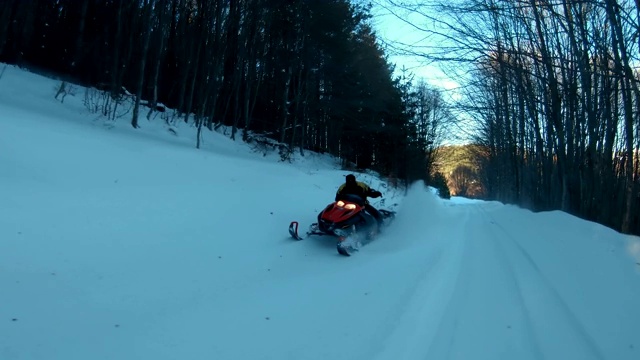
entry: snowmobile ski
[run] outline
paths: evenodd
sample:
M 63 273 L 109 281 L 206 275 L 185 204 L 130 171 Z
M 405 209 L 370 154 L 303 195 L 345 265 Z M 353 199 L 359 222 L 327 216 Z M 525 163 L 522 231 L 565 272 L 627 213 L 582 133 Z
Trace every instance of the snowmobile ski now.
M 337 250 L 340 255 L 348 256 L 352 256 L 351 255 L 347 249 L 343 246 L 342 246 L 340 242 L 337 245 Z
M 299 223 L 296 221 L 292 221 L 290 224 L 289 228 L 289 232 L 292 237 L 297 240 L 303 240 L 303 239 L 298 233 L 298 229 Z

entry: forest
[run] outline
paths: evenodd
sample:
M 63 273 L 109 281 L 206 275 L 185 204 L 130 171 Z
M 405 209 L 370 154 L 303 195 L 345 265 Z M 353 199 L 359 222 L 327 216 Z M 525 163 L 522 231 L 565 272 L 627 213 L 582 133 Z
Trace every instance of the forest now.
M 388 1 L 384 4 L 395 11 L 420 15 L 420 24 L 433 24 L 419 31 L 427 32 L 433 45 L 427 51 L 402 44 L 396 46 L 407 52 L 420 53 L 426 60 L 444 63 L 457 74 L 462 98 L 456 105 L 456 114 L 473 124 L 469 132 L 471 141 L 461 149 L 443 149 L 449 158 L 457 159 L 459 167 L 450 165 L 447 172 L 452 191 L 517 205 L 536 211 L 561 210 L 626 233 L 640 234 L 639 150 L 640 144 L 640 86 L 638 70 L 640 38 L 640 2 L 625 0 L 459 0 L 440 3 L 433 1 Z M 462 153 L 465 161 L 459 163 Z
M 223 126 L 231 128 L 229 137 L 275 146 L 284 161 L 295 151 L 312 151 L 336 155 L 347 168 L 375 170 L 384 175 L 410 182 L 419 179 L 428 181 L 434 171 L 432 154 L 441 140 L 441 124 L 451 120 L 438 91 L 422 82 L 413 83 L 410 74 L 397 77 L 370 24 L 370 6 L 344 0 L 3 0 L 0 10 L 0 61 L 57 76 L 64 81 L 60 91 L 68 84 L 80 84 L 110 93 L 94 108 L 115 121 L 130 121 L 134 128 L 140 126 L 140 106 L 162 111 L 165 106 L 181 111 L 181 121 L 195 124 L 198 132 L 215 130 Z M 125 118 L 117 115 L 124 96 L 133 96 L 134 105 Z
M 371 5 L 361 1 L 329 0 L 3 0 L 0 4 L 0 61 L 57 77 L 64 84 L 79 84 L 109 93 L 97 110 L 116 121 L 127 121 L 138 128 L 141 106 L 160 112 L 166 107 L 180 110 L 180 118 L 166 120 L 190 122 L 200 132 L 230 127 L 230 138 L 272 144 L 286 161 L 295 151 L 328 153 L 341 159 L 345 168 L 371 169 L 408 183 L 421 179 L 432 185 L 447 181 L 452 193 L 515 204 L 537 211 L 561 210 L 626 233 L 640 234 L 640 86 L 637 66 L 640 55 L 640 2 L 628 0 L 533 0 L 377 1 L 395 13 L 419 14 L 422 18 L 415 31 L 424 31 L 433 45 L 421 49 L 412 44 L 394 44 L 393 50 L 421 56 L 428 62 L 443 64 L 458 75 L 460 99 L 452 102 L 438 89 L 404 71 L 400 77 L 388 59 L 388 49 L 379 39 L 371 22 Z M 470 124 L 468 144 L 458 147 L 443 146 L 443 140 L 462 119 Z M 135 99 L 126 116 L 118 115 L 126 96 Z

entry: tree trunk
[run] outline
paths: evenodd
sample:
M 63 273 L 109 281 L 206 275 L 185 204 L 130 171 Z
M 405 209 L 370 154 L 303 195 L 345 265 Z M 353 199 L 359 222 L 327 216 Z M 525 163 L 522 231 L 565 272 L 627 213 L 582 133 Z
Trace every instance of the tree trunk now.
M 10 27 L 13 17 L 14 12 L 14 8 L 18 5 L 15 4 L 21 0 L 6 0 L 1 7 L 0 14 L 0 56 L 2 56 L 5 44 L 9 33 Z
M 284 83 L 284 87 L 282 95 L 282 104 L 281 102 L 282 110 L 281 117 L 282 124 L 280 130 L 280 140 L 279 138 L 280 143 L 285 143 L 286 137 L 286 130 L 288 122 L 289 99 L 288 99 L 290 87 L 292 72 L 291 65 L 286 69 Z
M 117 8 L 116 25 L 116 31 L 114 39 L 113 52 L 113 59 L 111 73 L 111 97 L 115 99 L 119 98 L 120 90 L 119 74 L 121 61 L 120 60 L 120 51 L 122 44 L 122 15 L 124 4 L 124 2 L 118 2 Z
M 133 128 L 139 128 L 138 120 L 140 103 L 144 84 L 144 79 L 146 63 L 150 40 L 151 26 L 152 0 L 147 3 L 143 3 L 143 21 L 140 25 L 142 32 L 142 53 L 140 58 L 137 81 L 137 87 L 135 97 L 135 102 L 131 124 Z
M 148 120 L 156 109 L 158 104 L 158 88 L 159 84 L 160 68 L 163 62 L 164 58 L 163 54 L 165 53 L 165 28 L 166 0 L 161 0 L 157 6 L 158 27 L 157 27 L 159 42 L 157 46 L 156 59 L 154 66 L 151 80 L 152 90 L 152 97 L 149 104 L 150 109 L 147 115 Z
M 619 5 L 613 0 L 606 0 L 606 11 L 613 30 L 612 35 L 614 58 L 617 68 L 617 72 L 622 78 L 622 89 L 624 113 L 625 147 L 625 165 L 624 170 L 626 185 L 626 194 L 625 209 L 621 228 L 622 232 L 628 233 L 631 226 L 633 198 L 634 192 L 634 171 L 633 167 L 634 159 L 634 131 L 632 90 L 638 94 L 637 88 L 633 85 L 631 81 L 634 77 L 629 64 L 622 26 L 620 22 Z
M 76 67 L 81 60 L 82 59 L 83 51 L 84 35 L 86 23 L 86 17 L 88 9 L 89 0 L 83 0 L 81 5 L 79 22 L 78 27 L 78 31 L 76 39 L 74 55 L 70 64 L 69 63 L 70 71 L 73 74 L 75 71 Z

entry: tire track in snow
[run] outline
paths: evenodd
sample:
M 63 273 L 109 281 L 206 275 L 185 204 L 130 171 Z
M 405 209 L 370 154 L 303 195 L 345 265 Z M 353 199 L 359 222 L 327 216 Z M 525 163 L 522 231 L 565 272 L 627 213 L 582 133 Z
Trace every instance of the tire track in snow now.
M 433 224 L 425 230 L 431 239 L 425 247 L 419 247 L 413 242 L 412 256 L 407 257 L 407 266 L 420 265 L 420 271 L 407 283 L 411 286 L 398 297 L 399 301 L 390 314 L 386 316 L 386 328 L 381 329 L 375 337 L 379 346 L 373 347 L 362 359 L 422 359 L 440 330 L 443 317 L 452 300 L 457 288 L 464 248 L 464 239 L 460 227 L 454 227 L 455 232 L 451 232 L 446 226 L 449 220 L 437 225 Z M 419 265 L 419 259 L 425 259 L 426 252 L 426 258 L 432 260 L 426 267 L 424 263 Z M 465 221 L 469 213 L 464 213 Z M 419 218 L 416 224 L 424 220 Z
M 447 359 L 451 358 L 455 345 L 456 339 L 455 335 L 459 329 L 460 318 L 457 310 L 460 306 L 460 299 L 465 298 L 468 293 L 468 289 L 465 284 L 468 280 L 468 265 L 464 260 L 467 256 L 467 248 L 465 241 L 468 239 L 466 230 L 469 222 L 470 212 L 465 208 L 463 220 L 459 223 L 466 225 L 458 228 L 461 232 L 456 242 L 461 246 L 458 258 L 460 264 L 457 271 L 452 292 L 445 304 L 435 331 L 432 338 L 427 341 L 428 345 L 424 347 L 424 354 L 421 358 Z
M 542 351 L 540 347 L 538 337 L 534 330 L 531 312 L 526 303 L 522 288 L 517 278 L 515 269 L 506 252 L 502 243 L 498 238 L 500 236 L 496 236 L 497 240 L 492 242 L 498 255 L 496 259 L 503 264 L 504 268 L 508 270 L 505 274 L 509 280 L 511 287 L 516 290 L 514 293 L 517 299 L 517 303 L 524 320 L 524 336 L 530 340 L 531 348 L 531 353 L 535 359 L 544 359 Z M 496 224 L 483 206 L 478 206 L 478 209 L 490 224 Z M 491 229 L 491 233 L 496 233 Z
M 507 231 L 499 222 L 495 220 L 487 210 L 481 207 L 486 216 L 503 235 L 496 237 L 498 243 L 504 253 L 520 293 L 520 297 L 524 300 L 523 306 L 531 312 L 531 323 L 539 341 L 538 348 L 549 358 L 605 359 L 592 337 L 551 282 L 544 274 L 531 256 L 512 234 Z
M 498 358 L 541 359 L 542 355 L 535 340 L 532 341 L 533 328 L 528 312 L 517 287 L 517 283 L 511 272 L 504 253 L 500 253 L 490 222 L 480 211 L 476 205 L 463 205 L 459 207 L 465 210 L 465 221 L 456 221 L 456 226 L 464 229 L 461 233 L 465 246 L 461 258 L 462 264 L 453 295 L 444 311 L 435 336 L 422 358 L 445 359 L 494 359 Z

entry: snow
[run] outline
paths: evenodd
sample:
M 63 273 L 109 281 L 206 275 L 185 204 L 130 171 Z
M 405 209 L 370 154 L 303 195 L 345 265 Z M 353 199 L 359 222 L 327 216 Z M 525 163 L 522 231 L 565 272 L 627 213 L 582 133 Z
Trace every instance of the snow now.
M 338 256 L 333 240 L 325 238 L 290 239 L 286 228 L 291 220 L 298 220 L 305 229 L 332 199 L 346 172 L 331 159 L 320 155 L 297 156 L 291 163 L 278 162 L 278 155 L 255 152 L 248 145 L 217 132 L 205 131 L 203 149 L 195 149 L 195 130 L 180 121 L 170 127 L 159 117 L 141 120 L 141 129 L 130 128 L 128 115 L 112 122 L 85 110 L 81 87 L 62 103 L 54 99 L 57 82 L 10 66 L 0 80 L 0 359 L 377 359 L 640 359 L 640 240 L 557 211 L 536 213 L 501 203 L 455 198 L 442 201 L 420 183 L 403 192 L 370 173 L 357 176 L 382 191 L 384 204 L 375 199 L 373 205 L 398 211 L 396 221 L 376 240 L 351 257 Z

